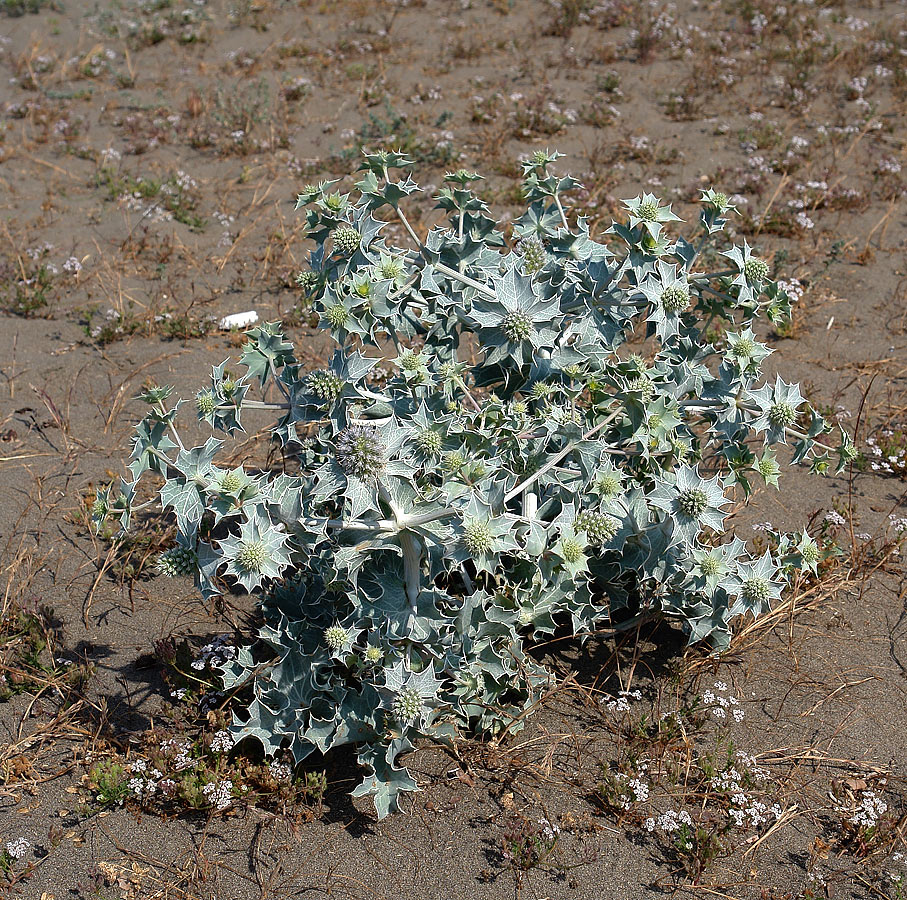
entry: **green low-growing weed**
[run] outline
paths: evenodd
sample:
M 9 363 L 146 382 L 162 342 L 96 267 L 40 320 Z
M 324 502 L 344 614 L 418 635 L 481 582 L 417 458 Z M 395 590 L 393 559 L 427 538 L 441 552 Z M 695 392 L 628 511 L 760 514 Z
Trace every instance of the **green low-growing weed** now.
M 11 275 L 5 283 L 0 283 L 3 293 L 3 302 L 6 312 L 25 317 L 47 316 L 51 304 L 54 273 L 53 267 L 39 259 L 21 271 Z
M 193 231 L 203 231 L 207 221 L 196 212 L 200 199 L 197 182 L 182 170 L 170 174 L 165 180 L 146 177 L 136 177 L 121 172 L 114 166 L 102 164 L 96 175 L 97 186 L 106 188 L 110 200 L 124 200 L 128 207 L 148 210 L 149 206 L 142 201 L 154 200 L 163 212 L 176 221 L 185 224 Z
M 58 632 L 53 623 L 53 610 L 35 601 L 22 602 L 9 602 L 0 615 L 0 702 L 4 702 L 21 693 L 40 693 L 51 687 L 56 688 L 56 696 L 64 707 L 70 703 L 74 693 L 81 689 L 91 674 L 90 666 L 62 659 Z
M 338 346 L 329 366 L 308 372 L 276 323 L 249 330 L 239 370 L 218 364 L 195 397 L 197 419 L 225 436 L 240 435 L 249 416 L 276 414 L 272 436 L 296 467 L 280 473 L 216 464 L 224 440 L 211 436 L 203 446 L 184 445 L 169 387 L 149 388 L 141 397 L 150 410 L 137 427 L 128 478 L 99 492 L 92 511 L 99 526 L 110 517 L 129 528 L 138 481 L 146 472 L 161 480 L 160 502 L 175 515 L 179 538 L 160 563 L 172 575 L 192 575 L 206 599 L 240 588 L 260 596 L 264 623 L 258 645 L 241 648 L 220 666 L 226 691 L 249 687 L 253 698 L 232 724 L 231 737 L 255 739 L 269 756 L 287 749 L 296 761 L 343 744 L 355 743 L 368 774 L 353 795 L 371 795 L 382 817 L 418 786 L 399 760 L 420 737 L 449 741 L 458 727 L 499 734 L 518 726 L 553 676 L 526 652 L 525 640 L 568 624 L 581 641 L 602 626 L 626 630 L 665 616 L 717 651 L 728 646 L 735 618 L 765 614 L 798 572 L 814 573 L 823 553 L 807 531 L 779 537 L 776 547 L 754 556 L 740 537 L 722 538 L 730 502 L 750 496 L 753 479 L 774 486 L 788 460 L 819 473 L 849 465 L 857 454 L 843 430 L 836 449 L 816 440 L 832 429 L 805 401 L 797 385 L 763 377 L 762 364 L 771 351 L 753 330 L 789 315 L 791 297 L 770 275 L 770 265 L 746 243 L 724 251 L 719 270 L 697 270 L 699 253 L 720 234 L 733 207 L 722 193 L 703 191 L 698 237 L 675 235 L 673 210 L 648 192 L 625 202 L 627 215 L 596 241 L 585 220 L 571 221 L 565 198 L 578 182 L 551 169 L 559 154 L 540 151 L 522 163 L 526 211 L 503 231 L 472 188 L 481 176 L 465 170 L 449 173 L 436 199 L 448 222 L 419 236 L 406 217 L 405 200 L 418 191 L 404 153 L 367 152 L 356 198 L 327 182 L 306 186 L 298 198 L 313 246 L 299 284 Z M 388 243 L 379 214 L 396 219 L 411 242 L 407 248 Z M 719 344 L 702 340 L 715 317 L 729 322 Z M 644 353 L 629 353 L 623 345 L 638 331 L 648 337 Z
M 415 164 L 440 167 L 451 164 L 456 159 L 453 146 L 449 136 L 432 136 L 424 135 L 411 125 L 406 116 L 393 110 L 389 102 L 385 102 L 384 116 L 372 112 L 352 139 L 351 144 L 334 154 L 333 160 L 345 168 L 360 159 L 364 147 L 379 144 L 391 144 L 396 147 Z M 437 128 L 442 128 L 447 118 L 443 114 L 435 123 Z

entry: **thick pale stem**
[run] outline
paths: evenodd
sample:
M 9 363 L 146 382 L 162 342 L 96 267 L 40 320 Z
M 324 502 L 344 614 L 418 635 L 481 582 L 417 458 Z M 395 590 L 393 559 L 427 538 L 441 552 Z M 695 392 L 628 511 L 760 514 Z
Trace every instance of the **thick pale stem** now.
M 528 491 L 523 494 L 523 515 L 529 522 L 535 519 L 538 509 L 538 496 L 534 492 Z
M 468 286 L 472 287 L 491 299 L 496 299 L 496 292 L 487 286 L 442 263 L 438 262 L 433 264 L 438 271 Z M 398 217 L 412 240 L 417 245 L 424 258 L 426 251 L 424 245 L 409 222 L 402 210 L 395 208 Z
M 406 528 L 408 521 L 405 514 L 398 506 L 385 487 L 379 481 L 378 490 L 381 500 L 390 508 L 393 518 L 394 526 L 404 559 L 404 574 L 406 595 L 412 609 L 416 609 L 418 598 L 421 591 L 421 567 L 422 559 L 421 542 L 417 536 Z
M 503 497 L 505 503 L 521 493 L 537 481 L 543 475 L 556 466 L 582 441 L 587 440 L 602 430 L 619 416 L 622 411 L 618 410 L 607 417 L 597 425 L 588 431 L 577 441 L 572 441 L 561 451 L 553 457 L 541 468 L 522 482 L 517 485 Z
M 558 193 L 554 193 L 554 199 L 564 228 L 569 232 L 570 230 L 568 222 Z
M 403 552 L 404 566 L 404 574 L 406 594 L 411 607 L 415 610 L 421 589 L 422 574 L 421 567 L 422 558 L 420 541 L 412 532 L 404 530 L 399 532 L 399 542 Z

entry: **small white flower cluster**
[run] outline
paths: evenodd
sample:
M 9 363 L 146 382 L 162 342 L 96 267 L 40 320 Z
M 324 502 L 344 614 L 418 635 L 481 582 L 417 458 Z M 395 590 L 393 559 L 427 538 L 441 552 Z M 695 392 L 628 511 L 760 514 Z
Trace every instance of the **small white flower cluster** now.
M 274 760 L 269 765 L 269 772 L 274 779 L 280 782 L 289 781 L 292 775 L 292 769 L 290 765 L 285 762 Z
M 233 738 L 229 731 L 222 729 L 215 733 L 211 742 L 211 751 L 218 753 L 230 752 L 234 744 Z
M 227 778 L 220 782 L 211 782 L 205 785 L 202 790 L 204 797 L 218 810 L 222 810 L 227 808 L 231 804 L 232 800 L 233 782 Z
M 63 270 L 68 274 L 77 276 L 82 271 L 82 264 L 76 256 L 70 256 L 62 265 Z
M 129 779 L 127 786 L 134 797 L 140 800 L 149 798 L 157 792 L 159 780 L 163 773 L 156 768 L 149 771 L 147 761 L 141 758 L 137 758 L 128 766 L 133 777 Z
M 419 105 L 425 102 L 432 101 L 436 101 L 442 99 L 442 92 L 440 86 L 435 86 L 425 91 L 414 94 L 410 98 L 410 102 L 415 105 Z
M 431 139 L 438 148 L 446 148 L 451 147 L 455 139 L 455 134 L 449 130 L 444 130 L 432 134 Z
M 890 522 L 893 529 L 898 537 L 907 533 L 907 517 L 896 517 L 893 513 L 889 517 Z
M 793 278 L 788 280 L 778 280 L 778 286 L 790 296 L 792 304 L 797 305 L 803 297 L 804 291 L 804 287 L 802 283 L 799 279 Z
M 5 846 L 6 852 L 12 859 L 18 860 L 23 858 L 28 852 L 31 846 L 30 842 L 26 839 L 21 837 L 7 842 Z
M 691 817 L 687 811 L 683 810 L 676 812 L 672 810 L 668 810 L 657 817 L 650 817 L 646 819 L 644 826 L 649 833 L 658 830 L 667 833 L 672 833 L 678 831 L 683 825 L 692 826 L 693 822 Z
M 746 774 L 749 779 L 758 782 L 763 782 L 768 780 L 770 774 L 768 770 L 758 765 L 755 756 L 747 754 L 741 750 L 736 753 L 737 766 L 746 770 Z
M 182 771 L 194 765 L 194 761 L 191 756 L 191 743 L 187 740 L 178 740 L 174 738 L 170 738 L 161 743 L 161 750 L 168 755 L 172 755 L 174 767 L 177 771 Z
M 876 826 L 881 818 L 888 810 L 888 804 L 873 791 L 863 791 L 857 806 L 848 819 L 851 824 L 860 827 L 871 828 Z M 838 807 L 836 811 L 845 813 L 850 811 L 844 807 Z
M 175 796 L 178 786 L 176 781 L 171 778 L 163 778 L 158 783 L 158 788 L 160 789 L 162 796 L 169 799 Z
M 229 226 L 235 222 L 235 217 L 220 211 L 216 211 L 211 215 L 224 229 L 220 240 L 217 246 L 228 246 L 233 243 L 234 237 L 232 232 Z
M 776 803 L 770 806 L 762 801 L 748 797 L 745 793 L 741 792 L 733 795 L 731 801 L 734 806 L 727 812 L 736 827 L 742 828 L 749 827 L 756 828 L 768 822 L 771 816 L 777 822 L 783 814 L 781 806 Z
M 835 527 L 840 527 L 846 525 L 846 519 L 835 510 L 830 510 L 825 514 L 824 520 Z
M 153 224 L 158 224 L 162 222 L 172 221 L 174 214 L 157 202 L 146 204 L 142 195 L 138 192 L 121 195 L 118 201 L 125 209 L 141 213 L 143 219 L 147 219 Z
M 901 170 L 901 163 L 895 158 L 891 156 L 885 156 L 880 159 L 876 166 L 876 172 L 881 175 L 890 174 L 898 174 Z
M 190 663 L 192 670 L 201 671 L 210 665 L 217 666 L 234 658 L 236 654 L 235 648 L 228 643 L 232 637 L 228 634 L 222 634 L 201 649 L 199 656 Z
M 182 191 L 195 191 L 198 187 L 198 183 L 184 171 L 178 169 L 174 180 L 177 187 Z
M 54 245 L 46 241 L 34 247 L 25 249 L 26 255 L 33 260 L 37 260 L 51 252 L 54 248 Z
M 544 839 L 550 842 L 555 840 L 555 839 L 560 832 L 560 828 L 556 823 L 552 823 L 549 819 L 543 816 L 544 817 L 539 818 L 538 823 L 541 828 L 541 832 Z
M 719 681 L 714 684 L 715 692 L 707 689 L 702 696 L 703 702 L 710 707 L 713 717 L 719 720 L 725 720 L 730 712 L 735 722 L 740 722 L 744 717 L 744 711 L 739 705 L 739 700 L 734 696 L 727 694 L 728 686 L 725 682 Z
M 646 772 L 647 764 L 641 764 L 639 774 L 633 777 L 623 773 L 617 773 L 616 780 L 621 783 L 620 806 L 622 810 L 629 810 L 634 804 L 646 802 L 650 795 L 650 787 L 640 776 Z
M 907 451 L 903 448 L 898 449 L 897 451 L 886 456 L 875 437 L 870 437 L 865 441 L 873 458 L 870 462 L 870 466 L 873 471 L 880 471 L 886 474 L 894 474 L 895 467 L 904 468 L 907 464 Z M 890 437 L 893 433 L 889 428 L 883 432 L 883 436 Z
M 128 787 L 130 791 L 135 798 L 140 799 L 152 796 L 157 791 L 157 783 L 142 776 L 135 776 L 128 780 Z
M 643 694 L 638 690 L 626 691 L 620 690 L 616 697 L 610 695 L 606 695 L 600 699 L 600 703 L 606 708 L 608 712 L 616 713 L 629 711 L 631 701 L 640 700 Z
M 752 524 L 752 530 L 756 532 L 770 532 L 774 530 L 774 526 L 772 522 L 768 521 L 764 521 Z

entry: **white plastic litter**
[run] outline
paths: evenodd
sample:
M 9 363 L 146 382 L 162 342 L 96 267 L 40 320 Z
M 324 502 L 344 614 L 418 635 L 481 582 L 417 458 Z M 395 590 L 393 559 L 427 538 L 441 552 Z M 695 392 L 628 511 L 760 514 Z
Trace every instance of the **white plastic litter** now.
M 220 330 L 225 330 L 244 329 L 258 322 L 259 316 L 256 310 L 251 310 L 246 312 L 237 313 L 226 316 L 220 320 L 219 324 Z

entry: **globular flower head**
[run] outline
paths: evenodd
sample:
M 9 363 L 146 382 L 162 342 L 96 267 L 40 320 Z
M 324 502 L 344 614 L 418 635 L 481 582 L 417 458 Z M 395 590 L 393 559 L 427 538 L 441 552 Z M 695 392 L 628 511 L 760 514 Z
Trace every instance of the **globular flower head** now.
M 324 317 L 333 328 L 341 328 L 345 326 L 349 317 L 349 312 L 346 307 L 339 303 L 334 303 L 325 309 Z
M 647 403 L 653 399 L 656 389 L 652 380 L 643 374 L 630 379 L 627 383 L 627 391 L 641 394 L 642 403 Z
M 351 643 L 351 637 L 349 631 L 339 624 L 334 624 L 325 629 L 324 634 L 324 643 L 333 655 L 348 649 Z
M 774 386 L 767 384 L 756 390 L 750 392 L 749 399 L 757 405 L 759 414 L 751 426 L 758 432 L 766 432 L 765 440 L 767 444 L 786 442 L 786 430 L 795 425 L 798 417 L 798 410 L 804 401 L 798 385 L 787 384 L 778 376 Z
M 569 536 L 562 539 L 561 544 L 561 552 L 565 560 L 569 563 L 576 563 L 581 559 L 585 545 L 575 537 Z
M 386 447 L 376 426 L 365 424 L 353 424 L 342 431 L 336 441 L 335 450 L 337 462 L 345 473 L 365 481 L 375 481 L 384 470 L 386 463 Z
M 405 349 L 400 355 L 399 360 L 400 367 L 407 373 L 412 373 L 420 370 L 425 367 L 425 360 L 421 353 L 409 349 Z
M 504 317 L 501 324 L 501 328 L 508 340 L 515 343 L 518 343 L 529 339 L 533 332 L 533 324 L 531 319 L 526 313 L 519 310 L 514 310 L 507 313 Z
M 738 587 L 736 591 L 738 599 L 731 609 L 731 615 L 748 612 L 757 616 L 770 609 L 772 600 L 780 598 L 783 583 L 779 578 L 779 572 L 768 550 L 762 557 L 750 563 L 738 563 L 737 568 Z
M 758 575 L 753 575 L 742 582 L 741 593 L 746 602 L 754 606 L 760 606 L 766 603 L 770 597 L 770 585 L 767 579 Z
M 217 400 L 211 391 L 201 391 L 196 396 L 196 405 L 200 418 L 209 418 L 214 415 L 217 407 Z
M 655 195 L 650 193 L 644 193 L 633 199 L 622 201 L 629 213 L 629 222 L 631 229 L 641 224 L 645 229 L 645 237 L 657 240 L 664 222 L 680 220 L 672 211 L 670 204 L 663 206 Z
M 260 540 L 254 540 L 242 545 L 236 555 L 236 562 L 239 567 L 249 573 L 260 573 L 268 559 L 268 549 L 264 542 Z
M 796 549 L 800 556 L 801 567 L 815 573 L 818 565 L 822 558 L 822 553 L 821 549 L 815 540 L 804 530 L 801 534 L 800 539 L 797 545 Z
M 691 302 L 690 287 L 683 273 L 678 274 L 678 266 L 658 259 L 654 272 L 640 286 L 641 291 L 651 305 L 651 310 L 648 315 L 648 322 L 655 327 L 655 331 L 663 342 L 679 334 L 680 313 L 687 309 Z
M 455 473 L 461 470 L 466 463 L 466 459 L 464 455 L 461 451 L 455 450 L 446 454 L 443 461 L 443 465 L 445 470 L 450 473 Z
M 770 450 L 766 450 L 762 457 L 756 461 L 756 467 L 759 474 L 767 484 L 778 486 L 779 478 L 781 471 L 780 466 L 775 456 Z
M 466 367 L 465 365 L 454 360 L 442 362 L 438 368 L 438 375 L 440 380 L 445 384 L 449 384 L 461 379 Z
M 440 452 L 442 444 L 442 436 L 436 429 L 430 428 L 425 428 L 417 433 L 414 440 L 416 445 L 419 450 L 427 455 L 434 455 Z
M 475 298 L 469 312 L 469 321 L 486 353 L 485 362 L 490 365 L 508 360 L 514 361 L 521 365 L 530 361 L 535 348 L 548 344 L 553 345 L 559 334 L 559 326 L 563 318 L 558 301 L 541 296 L 531 276 L 522 270 L 520 257 L 512 253 L 507 259 L 505 271 L 501 277 L 493 279 L 495 299 L 480 295 Z
M 743 273 L 745 278 L 750 282 L 754 284 L 761 284 L 768 278 L 769 272 L 769 266 L 763 259 L 752 256 L 744 263 Z
M 306 294 L 318 283 L 318 276 L 314 271 L 299 271 L 294 280 L 298 287 Z
M 99 492 L 92 504 L 91 509 L 91 513 L 92 519 L 98 522 L 105 520 L 109 513 L 110 509 L 108 499 L 103 493 Z
M 677 504 L 683 514 L 691 518 L 697 518 L 707 508 L 709 501 L 708 494 L 702 488 L 696 487 L 691 487 L 679 492 L 677 499 Z
M 333 232 L 334 250 L 342 256 L 350 256 L 360 247 L 361 236 L 359 231 L 351 227 L 342 227 L 337 229 Z
M 573 524 L 574 530 L 585 532 L 591 545 L 599 547 L 609 542 L 615 535 L 620 527 L 620 522 L 615 517 L 597 510 L 583 510 L 575 519 Z
M 557 151 L 551 151 L 547 149 L 543 150 L 540 149 L 533 152 L 522 164 L 523 172 L 527 173 L 536 168 L 544 168 L 557 159 L 562 155 Z
M 333 192 L 324 196 L 323 202 L 326 209 L 333 213 L 339 213 L 348 207 L 348 199 L 347 195 L 343 195 L 338 192 Z
M 700 200 L 703 204 L 707 204 L 713 207 L 720 215 L 730 211 L 736 211 L 736 207 L 732 204 L 726 193 L 712 189 L 702 190 Z
M 773 351 L 757 340 L 751 326 L 739 333 L 731 332 L 727 333 L 726 337 L 728 348 L 727 352 L 731 362 L 741 371 L 752 373 L 757 372 L 764 359 L 770 355 Z
M 474 556 L 480 555 L 491 550 L 493 545 L 493 535 L 487 522 L 479 520 L 465 522 L 463 542 L 467 550 Z
M 610 499 L 617 496 L 622 491 L 622 482 L 621 473 L 614 469 L 607 468 L 597 474 L 594 484 L 595 489 L 599 492 L 604 499 Z
M 398 256 L 381 254 L 378 266 L 378 273 L 382 279 L 391 280 L 395 282 L 400 282 L 405 274 L 405 265 L 403 259 Z
M 662 308 L 668 313 L 674 313 L 679 312 L 687 308 L 690 302 L 690 296 L 688 290 L 676 284 L 672 284 L 664 288 L 661 292 L 659 299 Z
M 392 704 L 392 713 L 395 719 L 403 725 L 410 726 L 414 724 L 423 716 L 424 710 L 423 700 L 418 690 L 411 687 L 404 687 L 394 698 Z
M 813 540 L 809 542 L 804 542 L 800 549 L 801 555 L 804 562 L 812 566 L 820 560 L 820 552 L 818 546 Z
M 317 370 L 309 374 L 306 378 L 306 388 L 309 393 L 326 402 L 333 402 L 343 389 L 343 379 L 335 373 L 329 370 Z
M 259 587 L 265 578 L 277 579 L 289 563 L 289 558 L 285 547 L 287 538 L 281 527 L 272 524 L 265 514 L 254 511 L 241 525 L 239 534 L 220 539 L 220 547 L 227 564 L 227 570 L 249 593 Z
M 721 509 L 729 502 L 725 496 L 717 475 L 710 479 L 701 478 L 696 468 L 683 464 L 677 468 L 671 485 L 666 478 L 647 498 L 650 504 L 667 512 L 674 527 L 687 542 L 692 542 L 703 525 L 721 532 L 726 514 Z
M 653 198 L 644 200 L 636 207 L 635 213 L 642 221 L 649 222 L 653 222 L 657 221 L 658 211 L 659 206 L 658 201 Z
M 324 185 L 308 183 L 303 186 L 301 190 L 297 195 L 297 208 L 303 205 L 310 203 L 321 195 Z
M 739 303 L 754 303 L 757 296 L 764 288 L 767 282 L 770 271 L 768 264 L 762 259 L 754 254 L 745 239 L 741 247 L 735 247 L 731 250 L 723 252 L 737 267 L 738 274 L 733 280 L 732 284 L 738 288 Z
M 789 402 L 784 400 L 780 400 L 770 405 L 767 415 L 770 423 L 777 427 L 784 428 L 792 426 L 796 422 L 797 414 L 795 407 Z
M 162 553 L 158 560 L 158 568 L 161 573 L 169 577 L 188 576 L 195 573 L 197 566 L 196 554 L 190 548 L 183 546 L 176 546 Z
M 219 489 L 225 493 L 233 494 L 238 492 L 244 487 L 247 482 L 238 471 L 230 471 L 225 473 L 218 483 Z
M 532 236 L 522 240 L 518 246 L 523 262 L 523 268 L 526 273 L 531 275 L 536 273 L 544 267 L 546 260 L 546 253 L 544 245 L 540 239 L 536 236 Z

